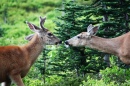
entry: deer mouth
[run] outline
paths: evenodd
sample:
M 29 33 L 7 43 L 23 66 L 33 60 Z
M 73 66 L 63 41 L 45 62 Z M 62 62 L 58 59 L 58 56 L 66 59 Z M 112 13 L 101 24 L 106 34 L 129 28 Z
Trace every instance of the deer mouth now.
M 65 46 L 67 49 L 70 45 L 68 41 L 65 41 Z

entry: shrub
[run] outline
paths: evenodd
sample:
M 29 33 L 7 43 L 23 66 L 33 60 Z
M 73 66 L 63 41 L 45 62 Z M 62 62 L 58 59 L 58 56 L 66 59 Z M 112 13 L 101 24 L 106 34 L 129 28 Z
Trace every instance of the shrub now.
M 114 64 L 111 66 L 113 67 L 107 68 L 104 70 L 100 70 L 100 78 L 99 75 L 95 75 L 97 76 L 96 78 L 94 74 L 86 76 L 88 78 L 85 80 L 83 80 L 81 85 L 79 86 L 130 86 L 130 74 L 129 76 L 130 72 L 130 69 L 124 69 L 119 67 Z
M 124 69 L 118 67 L 118 66 L 114 66 L 111 68 L 106 68 L 105 70 L 101 70 L 100 72 L 102 76 L 102 80 L 103 78 L 104 82 L 109 83 L 112 81 L 115 81 L 115 83 L 120 84 L 125 82 L 125 81 L 130 79 L 130 70 L 128 69 Z

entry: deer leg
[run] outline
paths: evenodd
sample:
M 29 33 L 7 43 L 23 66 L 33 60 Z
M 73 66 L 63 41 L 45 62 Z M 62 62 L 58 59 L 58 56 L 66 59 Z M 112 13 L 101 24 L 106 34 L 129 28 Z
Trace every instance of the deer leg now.
M 14 84 L 15 82 L 17 86 L 24 86 L 24 84 L 20 75 L 10 75 L 10 78 L 13 82 L 14 80 Z

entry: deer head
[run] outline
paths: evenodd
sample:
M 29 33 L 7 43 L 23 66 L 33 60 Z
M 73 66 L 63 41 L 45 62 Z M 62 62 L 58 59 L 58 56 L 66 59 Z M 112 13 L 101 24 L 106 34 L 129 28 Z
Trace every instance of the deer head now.
M 77 46 L 86 46 L 94 35 L 96 35 L 96 33 L 98 30 L 99 26 L 92 27 L 94 26 L 91 24 L 87 27 L 87 32 L 83 32 L 81 33 L 76 36 L 75 36 L 70 39 L 66 41 L 65 42 L 66 45 Z
M 45 18 L 40 17 L 40 27 L 37 26 L 31 23 L 27 22 L 26 22 L 31 30 L 36 33 L 37 33 L 41 41 L 47 45 L 49 45 L 61 43 L 61 41 L 54 35 L 42 25 L 45 23 L 46 18 L 44 17 Z M 35 34 L 30 34 L 32 35 L 27 36 L 25 39 L 30 41 L 32 39 L 34 35 Z

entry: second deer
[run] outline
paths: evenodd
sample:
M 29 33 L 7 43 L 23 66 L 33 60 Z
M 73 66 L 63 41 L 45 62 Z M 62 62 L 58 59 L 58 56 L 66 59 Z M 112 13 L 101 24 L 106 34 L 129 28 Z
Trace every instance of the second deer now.
M 109 38 L 109 39 L 96 36 L 95 36 L 99 28 L 99 26 L 95 26 L 95 27 L 91 24 L 90 24 L 87 29 L 87 32 L 83 32 L 74 37 L 70 39 L 65 41 L 66 46 L 67 45 L 73 46 L 77 47 L 75 46 L 85 46 L 95 49 L 100 50 L 100 51 L 108 53 L 113 54 L 119 57 L 121 61 L 125 63 L 126 64 L 130 64 L 130 32 L 127 33 L 118 37 L 114 38 Z
M 9 86 L 11 85 L 11 81 L 15 81 L 13 82 L 18 86 L 24 86 L 24 84 L 22 80 L 23 76 L 24 78 L 28 72 L 30 68 L 33 64 L 41 52 L 42 52 L 43 46 L 47 45 L 51 45 L 61 43 L 61 41 L 49 31 L 45 28 L 44 28 L 42 24 L 45 22 L 46 18 L 44 18 L 40 17 L 40 26 L 42 27 L 39 27 L 35 25 L 28 22 L 27 23 L 27 24 L 32 31 L 36 33 L 33 35 L 31 35 L 25 38 L 30 42 L 22 46 L 1 46 L 0 49 L 0 83 L 3 82 L 5 82 L 5 86 Z

